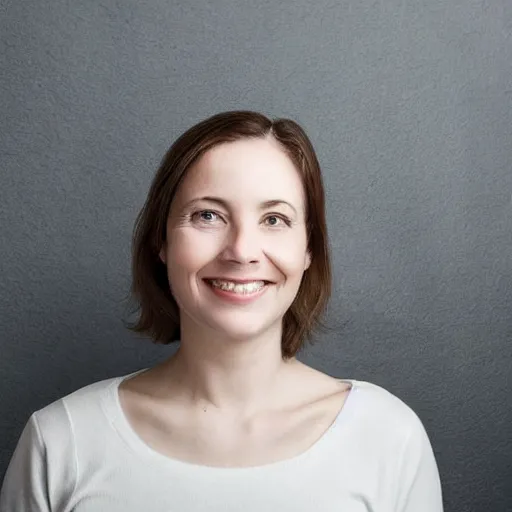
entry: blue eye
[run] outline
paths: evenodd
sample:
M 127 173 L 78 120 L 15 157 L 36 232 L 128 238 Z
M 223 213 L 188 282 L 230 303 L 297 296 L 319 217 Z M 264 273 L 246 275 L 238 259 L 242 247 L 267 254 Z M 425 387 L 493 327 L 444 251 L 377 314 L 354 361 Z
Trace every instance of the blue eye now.
M 216 212 L 211 210 L 199 210 L 194 212 L 189 215 L 189 220 L 194 223 L 206 225 L 215 224 L 223 218 Z
M 217 214 L 214 212 L 209 210 L 206 210 L 198 212 L 200 218 L 205 221 L 210 222 L 216 219 Z

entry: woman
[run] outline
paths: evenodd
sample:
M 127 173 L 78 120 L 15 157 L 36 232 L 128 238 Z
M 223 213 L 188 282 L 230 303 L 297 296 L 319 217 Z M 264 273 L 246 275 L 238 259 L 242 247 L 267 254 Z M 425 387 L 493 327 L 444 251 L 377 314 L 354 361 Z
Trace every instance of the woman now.
M 149 511 L 305 511 L 440 512 L 442 505 L 439 477 L 430 443 L 420 420 L 409 407 L 385 390 L 370 383 L 334 378 L 298 362 L 295 356 L 318 324 L 330 292 L 330 273 L 322 181 L 318 160 L 304 131 L 293 120 L 271 120 L 258 113 L 242 111 L 218 114 L 191 128 L 176 141 L 163 160 L 136 225 L 133 256 L 133 294 L 141 308 L 135 330 L 163 343 L 181 341 L 175 354 L 155 367 L 87 386 L 34 413 L 27 424 L 9 466 L 0 500 L 1 512 L 40 511 L 110 512 Z

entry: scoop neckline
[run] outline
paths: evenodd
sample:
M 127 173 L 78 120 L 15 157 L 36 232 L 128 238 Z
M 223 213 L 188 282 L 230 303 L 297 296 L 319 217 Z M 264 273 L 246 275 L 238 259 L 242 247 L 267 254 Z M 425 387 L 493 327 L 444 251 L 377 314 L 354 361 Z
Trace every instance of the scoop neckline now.
M 317 440 L 305 450 L 291 457 L 263 464 L 251 466 L 215 466 L 199 464 L 168 456 L 156 450 L 147 444 L 133 428 L 125 414 L 120 402 L 119 391 L 120 384 L 131 377 L 150 369 L 145 368 L 135 372 L 115 378 L 109 387 L 110 410 L 114 413 L 114 420 L 113 425 L 118 434 L 131 451 L 141 456 L 148 457 L 165 466 L 182 471 L 187 471 L 206 475 L 211 474 L 216 476 L 255 473 L 265 471 L 281 470 L 296 465 L 318 453 L 333 434 L 337 426 L 349 416 L 354 397 L 359 388 L 357 379 L 335 379 L 340 382 L 350 384 L 351 388 L 342 406 L 329 426 Z

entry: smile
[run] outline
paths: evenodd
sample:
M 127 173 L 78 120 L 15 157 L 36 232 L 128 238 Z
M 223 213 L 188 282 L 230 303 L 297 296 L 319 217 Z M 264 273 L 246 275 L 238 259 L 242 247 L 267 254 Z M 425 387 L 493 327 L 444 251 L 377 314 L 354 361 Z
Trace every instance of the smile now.
M 266 285 L 265 281 L 257 281 L 243 282 L 243 283 L 232 281 L 216 279 L 205 280 L 214 288 L 233 293 L 245 295 L 254 293 L 262 289 Z
M 253 280 L 235 281 L 220 279 L 203 279 L 203 281 L 218 298 L 229 303 L 241 305 L 249 304 L 256 300 L 267 291 L 270 285 L 275 283 L 263 280 Z

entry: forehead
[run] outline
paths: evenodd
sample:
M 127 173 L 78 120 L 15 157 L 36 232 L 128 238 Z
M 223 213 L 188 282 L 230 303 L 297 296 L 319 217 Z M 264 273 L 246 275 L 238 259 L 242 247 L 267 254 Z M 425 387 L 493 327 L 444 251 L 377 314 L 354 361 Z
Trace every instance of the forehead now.
M 301 178 L 295 166 L 278 142 L 271 138 L 244 139 L 233 142 L 223 143 L 209 150 L 189 169 L 179 190 L 177 196 L 184 200 L 203 195 L 214 195 L 231 198 L 237 197 L 246 201 L 253 199 L 260 201 L 265 201 L 271 199 L 281 199 L 291 202 L 301 209 L 304 199 L 304 192 Z

